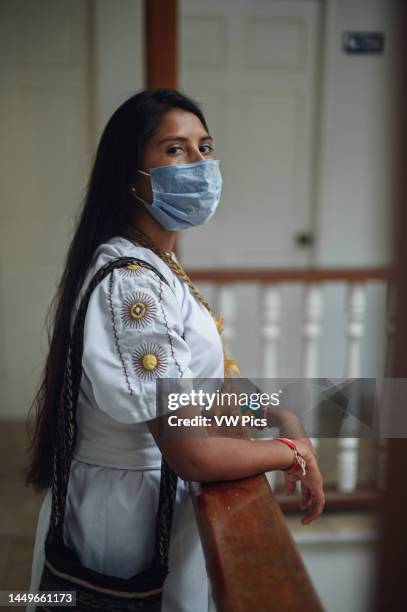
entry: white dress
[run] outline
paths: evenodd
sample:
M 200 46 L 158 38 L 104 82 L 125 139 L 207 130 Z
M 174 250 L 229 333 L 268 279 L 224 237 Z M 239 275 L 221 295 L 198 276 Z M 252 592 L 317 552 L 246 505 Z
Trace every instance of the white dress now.
M 149 249 L 137 246 L 122 237 L 113 237 L 97 249 L 80 294 L 77 305 L 91 277 L 104 264 L 120 256 L 136 257 L 152 264 L 168 280 L 169 286 L 153 272 L 145 269 L 114 269 L 94 290 L 88 306 L 84 332 L 83 370 L 77 412 L 77 438 L 69 481 L 64 529 L 64 541 L 78 553 L 82 563 L 94 570 L 115 576 L 128 578 L 148 566 L 153 551 L 155 518 L 158 500 L 161 454 L 145 422 L 156 417 L 155 389 L 157 377 L 182 378 L 221 378 L 223 374 L 223 354 L 221 342 L 214 321 L 208 312 L 191 294 L 187 286 Z M 208 612 L 208 583 L 203 554 L 187 484 L 179 478 L 170 542 L 169 571 L 163 590 L 163 612 Z M 30 590 L 38 590 L 44 559 L 44 544 L 50 516 L 51 494 L 49 489 L 39 512 L 33 556 Z M 146 355 L 153 355 L 153 369 L 144 368 Z

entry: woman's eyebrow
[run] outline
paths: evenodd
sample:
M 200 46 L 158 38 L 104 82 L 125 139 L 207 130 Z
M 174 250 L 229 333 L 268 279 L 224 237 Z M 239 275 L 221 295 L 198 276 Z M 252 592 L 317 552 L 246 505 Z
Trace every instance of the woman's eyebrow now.
M 158 146 L 159 145 L 166 142 L 177 141 L 187 142 L 189 139 L 185 137 L 181 136 L 173 135 L 175 136 L 170 136 L 163 139 L 158 142 Z M 199 141 L 208 140 L 213 141 L 213 137 L 208 134 L 206 135 L 201 137 Z

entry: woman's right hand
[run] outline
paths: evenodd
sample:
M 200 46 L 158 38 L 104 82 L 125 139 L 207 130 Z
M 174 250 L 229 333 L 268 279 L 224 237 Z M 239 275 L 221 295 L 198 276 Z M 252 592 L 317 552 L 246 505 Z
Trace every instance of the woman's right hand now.
M 322 513 L 325 503 L 325 497 L 323 489 L 323 481 L 321 473 L 318 466 L 316 452 L 312 450 L 311 446 L 303 441 L 298 439 L 292 439 L 296 444 L 298 452 L 306 461 L 306 474 L 302 476 L 302 469 L 292 473 L 284 471 L 286 482 L 286 492 L 290 491 L 294 493 L 296 481 L 300 479 L 301 485 L 301 499 L 300 506 L 301 510 L 307 510 L 307 513 L 302 517 L 301 522 L 304 525 L 308 525 Z

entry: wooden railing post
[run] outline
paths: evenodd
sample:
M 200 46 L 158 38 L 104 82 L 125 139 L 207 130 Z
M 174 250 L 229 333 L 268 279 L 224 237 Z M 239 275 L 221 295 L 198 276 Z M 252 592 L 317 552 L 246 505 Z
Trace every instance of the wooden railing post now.
M 144 4 L 145 26 L 145 81 L 147 89 L 164 88 L 173 88 L 177 87 L 177 0 L 145 0 Z
M 264 475 L 229 482 L 207 483 L 193 493 L 194 506 L 217 612 L 304 612 L 321 612 L 323 609 L 287 526 L 279 506 Z

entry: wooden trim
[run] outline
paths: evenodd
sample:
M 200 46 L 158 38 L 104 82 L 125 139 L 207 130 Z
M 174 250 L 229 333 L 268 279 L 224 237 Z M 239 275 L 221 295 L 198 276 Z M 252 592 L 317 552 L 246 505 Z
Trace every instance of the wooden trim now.
M 406 570 L 407 566 L 407 524 L 406 520 L 407 490 L 405 479 L 407 468 L 407 439 L 402 437 L 388 440 L 387 452 L 386 489 L 383 499 L 381 518 L 381 539 L 380 556 L 375 583 L 377 586 L 374 611 L 391 610 L 395 612 L 407 610 Z M 392 78 L 392 91 L 397 97 L 397 122 L 395 122 L 397 131 L 396 189 L 395 224 L 396 286 L 397 298 L 394 340 L 394 366 L 391 373 L 393 377 L 407 378 L 407 242 L 406 238 L 407 216 L 407 110 L 407 5 L 403 2 L 390 3 L 392 16 L 398 28 L 398 39 L 394 43 L 398 53 L 397 71 Z M 390 421 L 394 418 L 393 431 L 395 431 L 397 413 L 401 408 L 400 404 L 390 407 Z
M 358 489 L 352 492 L 328 491 L 324 486 L 325 498 L 326 501 L 324 509 L 324 514 L 328 511 L 360 510 L 379 511 L 382 497 L 382 495 L 379 491 L 372 489 Z M 303 512 L 299 510 L 300 496 L 296 495 L 289 496 L 277 493 L 275 496 L 283 512 Z
M 373 281 L 385 281 L 391 278 L 392 272 L 390 268 L 382 267 L 378 268 L 300 268 L 258 269 L 254 268 L 224 269 L 193 269 L 188 272 L 194 282 L 209 282 L 217 284 L 224 284 L 241 282 L 252 283 L 295 282 L 314 283 L 344 281 L 350 283 Z
M 145 0 L 144 4 L 145 24 L 145 81 L 147 89 L 164 88 L 177 88 L 177 0 Z
M 193 495 L 194 506 L 217 612 L 245 612 L 252 610 L 258 612 L 297 612 L 305 610 L 309 612 L 319 612 L 323 609 L 283 517 L 282 513 L 265 476 L 261 475 L 236 481 L 204 484 L 200 493 Z

